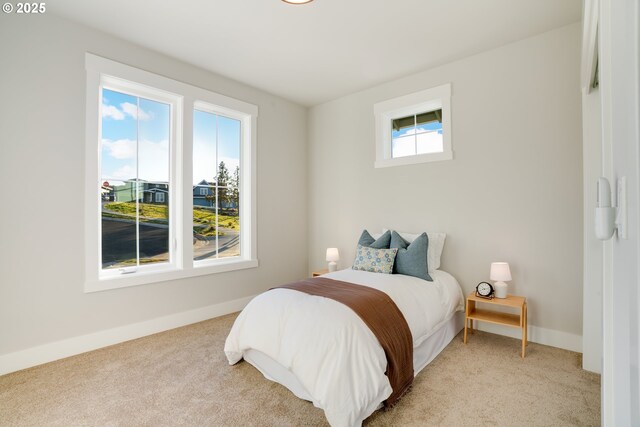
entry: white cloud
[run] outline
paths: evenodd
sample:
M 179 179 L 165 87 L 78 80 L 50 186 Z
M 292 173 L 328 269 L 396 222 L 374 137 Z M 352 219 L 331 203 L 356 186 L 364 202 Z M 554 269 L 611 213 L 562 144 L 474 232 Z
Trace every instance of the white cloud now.
M 124 165 L 113 172 L 112 176 L 115 178 L 120 178 L 118 179 L 126 180 L 135 178 L 135 168 L 130 165 Z
M 193 183 L 195 184 L 204 179 L 208 181 L 212 181 L 216 174 L 216 156 L 215 145 L 207 142 L 196 139 L 194 142 L 193 152 L 194 150 L 193 163 Z
M 155 142 L 147 140 L 143 140 L 140 142 L 138 162 L 139 173 L 138 177 L 143 180 L 150 181 L 168 182 L 169 178 L 169 146 L 167 140 Z
M 152 119 L 151 114 L 146 112 L 142 109 L 139 109 L 139 115 L 138 113 L 138 109 L 137 105 L 130 103 L 127 102 L 120 104 L 120 106 L 123 112 L 128 115 L 135 119 L 139 117 L 139 119 L 144 121 Z
M 134 159 L 136 155 L 136 141 L 131 140 L 127 139 L 123 139 L 114 141 L 107 139 L 103 139 L 102 142 L 103 148 L 106 148 L 108 152 L 108 155 L 116 159 Z
M 125 102 L 120 105 L 120 110 L 118 107 L 104 103 L 102 107 L 102 116 L 116 120 L 123 120 L 127 115 L 135 119 L 139 116 L 140 120 L 145 121 L 152 119 L 152 114 L 141 109 L 139 111 L 139 115 L 137 105 Z
M 416 138 L 406 137 L 416 135 L 415 129 L 411 129 L 400 136 L 392 139 L 392 152 L 394 157 L 401 157 L 418 154 L 436 153 L 443 152 L 443 135 L 435 132 L 418 133 Z
M 122 140 L 112 141 L 104 139 L 102 143 L 104 148 L 107 150 L 106 155 L 112 158 L 120 161 L 125 160 L 131 160 L 128 164 L 120 166 L 112 172 L 108 172 L 111 168 L 122 164 L 122 162 L 113 163 L 113 160 L 103 159 L 104 177 L 112 180 L 117 179 L 125 180 L 137 178 L 146 181 L 167 182 L 169 179 L 169 145 L 167 140 L 162 140 L 157 142 L 146 140 L 141 141 L 138 148 L 137 167 L 137 174 L 136 171 L 136 142 L 131 140 Z
M 216 160 L 216 154 L 215 145 L 208 142 L 196 139 L 194 142 L 193 175 L 193 184 L 197 184 L 203 180 L 212 181 L 217 174 L 217 167 L 221 161 L 224 161 L 231 177 L 232 177 L 236 167 L 239 165 L 239 159 L 236 158 L 222 157 Z
M 117 108 L 117 107 L 110 105 L 103 104 L 102 109 L 102 117 L 106 117 L 111 118 L 115 120 L 123 120 L 125 117 L 124 113 Z

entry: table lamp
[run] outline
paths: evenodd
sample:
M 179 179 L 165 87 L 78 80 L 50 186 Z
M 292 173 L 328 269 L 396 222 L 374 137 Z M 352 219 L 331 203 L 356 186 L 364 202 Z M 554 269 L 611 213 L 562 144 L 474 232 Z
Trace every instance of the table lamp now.
M 339 252 L 337 248 L 327 248 L 326 255 L 326 260 L 328 263 L 328 268 L 329 272 L 333 272 L 337 270 L 337 261 L 339 261 Z
M 507 293 L 508 285 L 504 282 L 512 280 L 512 279 L 508 262 L 494 262 L 491 264 L 490 275 L 490 280 L 495 281 L 495 294 L 496 298 L 507 298 Z

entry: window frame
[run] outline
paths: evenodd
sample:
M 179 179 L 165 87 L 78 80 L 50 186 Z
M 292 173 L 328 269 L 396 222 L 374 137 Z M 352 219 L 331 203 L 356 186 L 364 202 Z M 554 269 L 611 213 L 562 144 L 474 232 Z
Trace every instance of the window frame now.
M 243 151 L 242 143 L 248 119 L 251 119 L 246 114 L 204 101 L 198 100 L 193 104 L 193 110 L 196 110 L 232 119 L 237 120 L 241 123 L 240 130 L 241 147 L 240 148 L 240 184 L 238 189 L 240 206 L 239 212 L 240 234 L 240 256 L 242 256 L 243 247 L 246 243 L 243 237 L 242 229 L 245 225 L 242 207 L 243 206 L 242 199 L 244 175 Z M 224 257 L 212 259 L 193 260 L 193 264 L 195 268 L 205 268 L 215 263 L 221 262 L 222 259 L 232 259 L 238 257 Z M 207 196 L 211 191 L 216 197 L 220 188 L 229 188 L 228 184 L 224 186 L 219 186 L 216 178 L 214 186 L 207 186 Z M 216 198 L 216 216 L 218 216 L 218 203 Z M 218 241 L 216 238 L 216 248 L 218 248 Z M 215 160 L 219 165 L 219 158 Z
M 258 106 L 88 53 L 85 53 L 86 86 L 85 217 L 85 269 L 84 292 L 93 292 L 250 268 L 258 267 L 257 249 L 256 186 L 256 154 Z M 101 201 L 100 184 L 102 120 L 100 114 L 102 102 L 102 90 L 104 82 L 116 82 L 137 91 L 148 91 L 149 95 L 140 95 L 146 97 L 163 95 L 175 98 L 176 111 L 172 116 L 172 132 L 176 135 L 169 153 L 171 163 L 169 197 L 170 204 L 169 221 L 174 230 L 169 243 L 173 250 L 173 256 L 170 262 L 138 269 L 133 274 L 102 274 L 101 247 Z M 192 234 L 193 196 L 192 169 L 193 127 L 193 111 L 198 102 L 212 105 L 222 111 L 242 117 L 240 203 L 241 253 L 239 257 L 221 258 L 196 266 L 193 260 Z
M 181 141 L 178 133 L 177 118 L 181 115 L 182 105 L 180 96 L 169 92 L 142 85 L 120 78 L 107 75 L 101 75 L 100 80 L 98 108 L 97 113 L 99 117 L 98 124 L 98 145 L 99 149 L 98 160 L 98 176 L 101 181 L 101 157 L 100 142 L 102 138 L 102 118 L 100 114 L 103 102 L 102 95 L 104 89 L 110 90 L 153 101 L 168 104 L 170 108 L 169 175 L 168 190 L 169 196 L 168 212 L 169 220 L 169 262 L 105 270 L 100 267 L 99 274 L 100 279 L 115 278 L 123 274 L 140 273 L 147 274 L 155 272 L 161 272 L 169 268 L 174 267 L 180 257 L 179 248 L 174 244 L 177 234 L 175 218 L 178 214 L 178 208 L 174 201 L 176 196 L 179 183 L 176 160 L 173 155 Z M 99 242 L 98 247 L 98 258 L 102 260 L 102 250 L 101 239 L 102 223 L 101 218 L 98 227 Z M 102 212 L 98 212 L 99 217 Z
M 453 159 L 451 136 L 451 83 L 439 86 L 377 103 L 374 106 L 374 110 L 376 133 L 376 160 L 374 164 L 375 168 L 379 168 L 440 161 Z M 419 154 L 392 158 L 392 120 L 436 110 L 442 109 L 442 120 L 443 152 Z

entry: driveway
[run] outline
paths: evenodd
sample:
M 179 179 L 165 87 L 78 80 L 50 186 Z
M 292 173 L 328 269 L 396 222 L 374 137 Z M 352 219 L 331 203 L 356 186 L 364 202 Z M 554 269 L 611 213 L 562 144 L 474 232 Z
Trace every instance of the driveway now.
M 136 231 L 135 222 L 109 218 L 102 218 L 102 229 L 103 233 L 102 246 L 102 253 L 103 267 L 116 265 L 136 258 Z M 140 258 L 147 262 L 168 262 L 169 234 L 168 227 L 161 225 L 140 223 Z M 218 236 L 219 257 L 238 256 L 240 251 L 239 231 L 220 228 L 224 236 Z M 215 239 L 200 239 L 194 238 L 194 260 L 202 260 L 215 257 L 218 252 Z

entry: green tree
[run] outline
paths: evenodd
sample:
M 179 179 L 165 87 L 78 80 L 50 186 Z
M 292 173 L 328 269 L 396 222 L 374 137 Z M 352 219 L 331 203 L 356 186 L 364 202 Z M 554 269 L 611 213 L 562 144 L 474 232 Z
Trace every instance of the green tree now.
M 235 204 L 236 207 L 239 211 L 239 191 L 240 175 L 239 166 L 236 166 L 231 184 L 231 193 L 232 201 L 236 203 Z
M 217 191 L 219 207 L 224 204 L 228 205 L 230 203 L 232 194 L 228 187 L 231 183 L 231 178 L 228 170 L 224 162 L 225 161 L 221 161 L 218 170 L 218 174 L 216 178 L 217 184 Z

